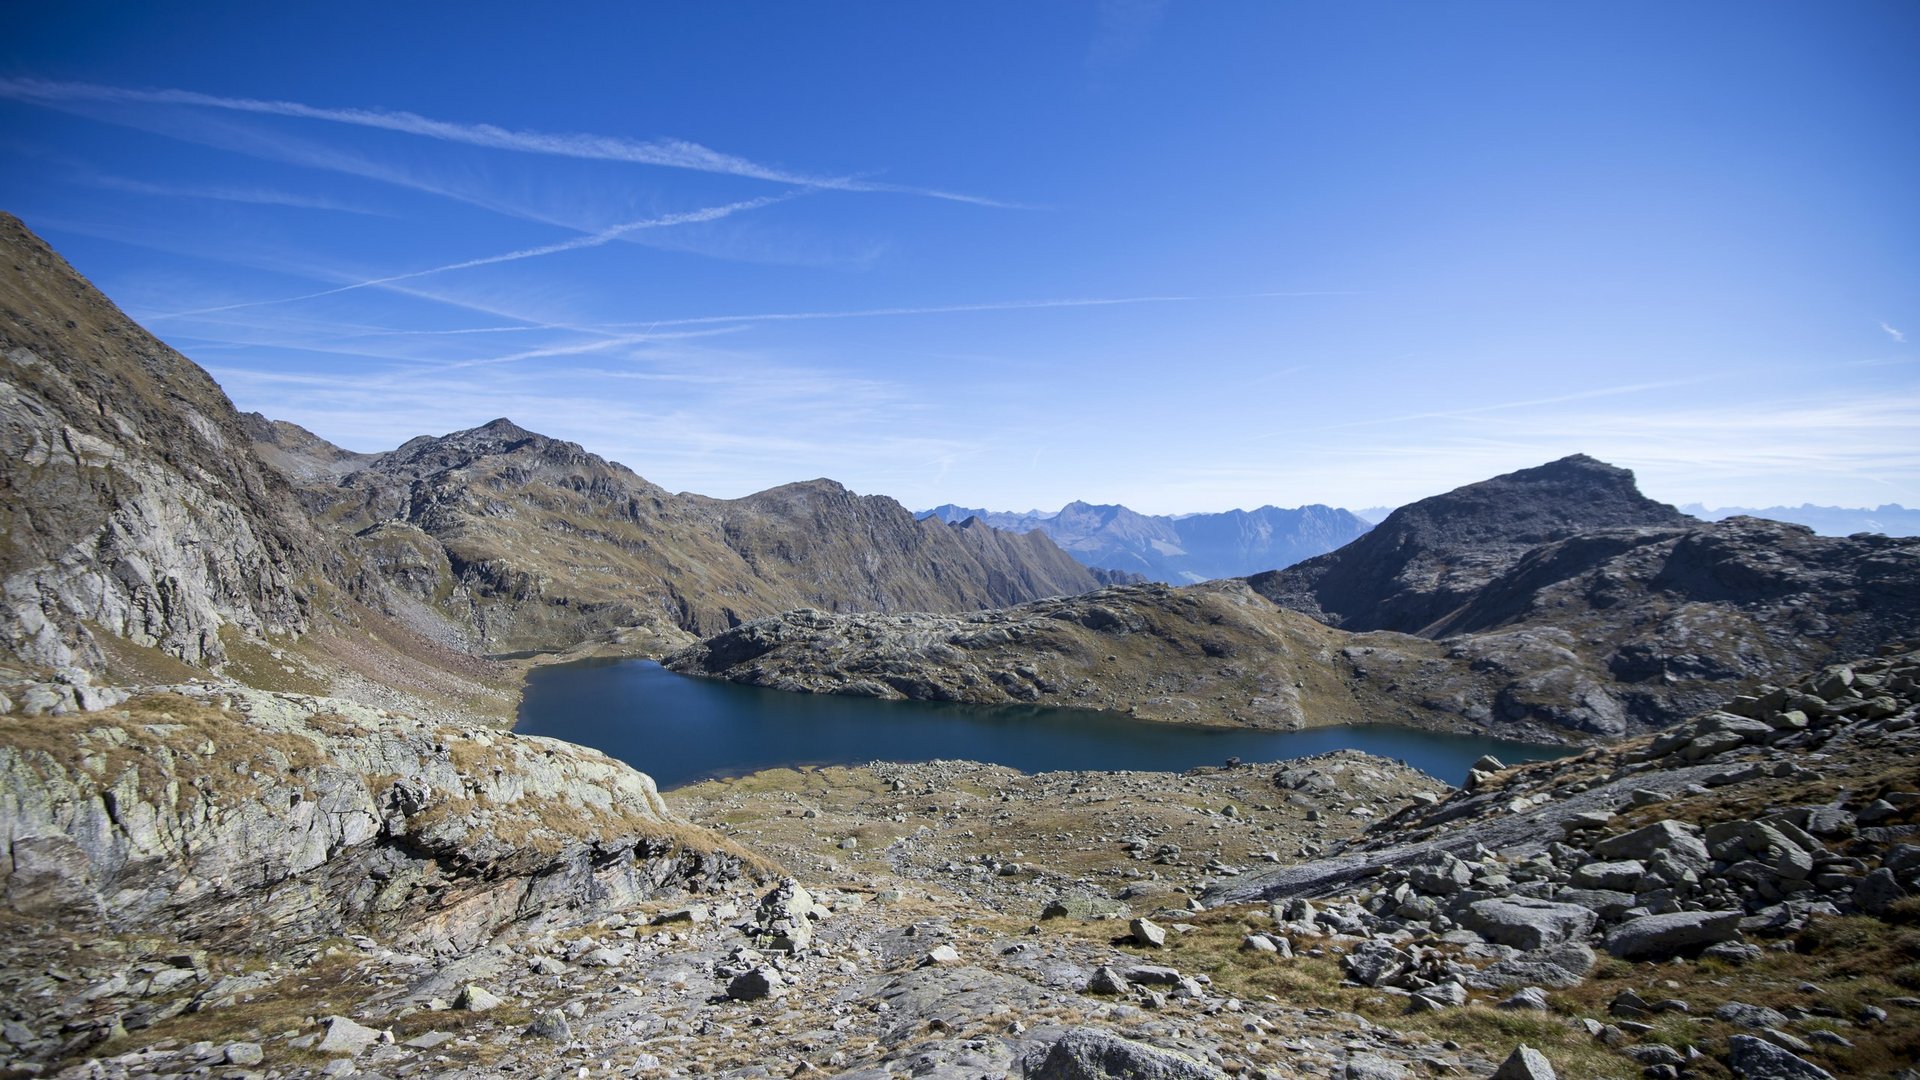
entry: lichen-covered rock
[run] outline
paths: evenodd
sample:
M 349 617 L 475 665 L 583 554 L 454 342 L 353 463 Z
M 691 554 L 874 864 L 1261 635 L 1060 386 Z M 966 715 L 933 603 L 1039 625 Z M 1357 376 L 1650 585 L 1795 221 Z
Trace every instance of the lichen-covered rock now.
M 0 902 L 22 914 L 124 930 L 162 927 L 185 938 L 244 938 L 266 928 L 289 939 L 320 937 L 356 925 L 384 928 L 413 947 L 457 951 L 472 947 L 503 924 L 528 919 L 585 919 L 656 893 L 726 879 L 740 866 L 718 838 L 686 826 L 669 813 L 647 777 L 591 749 L 474 726 L 422 721 L 343 701 L 189 683 L 139 697 L 120 710 L 33 721 L 0 717 L 0 833 L 11 857 L 0 861 Z

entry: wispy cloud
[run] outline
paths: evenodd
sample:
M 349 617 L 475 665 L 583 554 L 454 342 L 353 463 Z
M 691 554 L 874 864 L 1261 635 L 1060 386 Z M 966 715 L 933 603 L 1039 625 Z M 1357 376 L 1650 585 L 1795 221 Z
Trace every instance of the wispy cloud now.
M 968 304 L 876 308 L 839 311 L 783 312 L 687 317 L 610 325 L 643 326 L 665 326 L 739 322 L 746 323 L 899 317 L 965 313 L 1095 307 L 1337 295 L 1350 295 L 1344 292 L 1324 291 L 1299 291 L 1212 295 L 1156 295 L 1102 298 L 1067 298 L 988 302 Z
M 1884 321 L 1879 322 L 1880 329 L 1890 336 L 1895 341 L 1899 343 L 1905 343 L 1907 339 L 1904 332 L 1892 326 Z
M 581 159 L 611 161 L 736 176 L 808 188 L 857 192 L 898 193 L 999 208 L 1018 208 L 1011 202 L 940 189 L 879 182 L 855 176 L 814 175 L 767 165 L 680 139 L 636 140 L 620 136 L 516 130 L 489 124 L 438 120 L 410 112 L 380 109 L 332 108 L 295 102 L 221 96 L 183 89 L 141 89 L 25 78 L 0 78 L 0 97 L 42 104 L 89 103 L 182 106 L 322 121 L 403 133 L 436 140 L 492 149 Z
M 152 320 L 179 318 L 247 308 L 311 300 L 361 289 L 383 286 L 442 273 L 510 262 L 601 246 L 640 230 L 716 221 L 736 213 L 768 206 L 792 198 L 790 193 L 623 223 L 585 235 L 550 244 L 461 261 L 425 269 L 363 280 L 324 290 L 299 295 L 242 302 L 148 316 Z
M 219 186 L 168 185 L 103 174 L 85 174 L 74 177 L 79 182 L 90 187 L 165 198 L 185 198 L 341 212 L 372 216 L 391 217 L 387 213 L 322 197 L 305 195 L 263 188 L 239 188 Z
M 1710 380 L 1708 376 L 1683 379 L 1655 381 L 1589 389 L 1567 394 L 1490 403 L 1454 409 L 1412 413 L 1383 417 L 1373 417 L 1337 424 L 1295 429 L 1301 432 L 1323 432 L 1364 427 L 1405 424 L 1418 421 L 1468 419 L 1490 413 L 1529 409 L 1589 400 L 1642 393 L 1699 384 Z

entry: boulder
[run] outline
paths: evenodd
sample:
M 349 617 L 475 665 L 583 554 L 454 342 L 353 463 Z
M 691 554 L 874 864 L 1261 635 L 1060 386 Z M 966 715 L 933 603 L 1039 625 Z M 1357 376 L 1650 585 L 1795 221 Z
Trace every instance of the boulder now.
M 533 1020 L 525 1030 L 526 1036 L 561 1042 L 568 1042 L 572 1040 L 573 1035 L 565 1013 L 557 1009 L 549 1009 L 536 1012 Z
M 1728 1066 L 1735 1076 L 1747 1080 L 1833 1080 L 1832 1074 L 1785 1049 L 1758 1037 L 1746 1035 L 1734 1035 L 1729 1038 Z
M 730 981 L 726 992 L 729 999 L 739 1001 L 755 1001 L 783 996 L 787 988 L 786 978 L 770 966 L 758 965 L 736 976 Z
M 1585 937 L 1593 928 L 1597 920 L 1595 913 L 1584 907 L 1522 897 L 1508 897 L 1473 901 L 1461 915 L 1459 921 L 1488 940 L 1526 950 L 1534 950 Z
M 1523 953 L 1501 960 L 1465 977 L 1469 987 L 1490 990 L 1533 985 L 1560 988 L 1571 987 L 1580 984 L 1597 960 L 1593 949 L 1581 942 L 1567 942 L 1552 948 Z
M 1394 980 L 1412 969 L 1412 958 L 1386 941 L 1368 940 L 1353 948 L 1340 961 L 1343 972 L 1354 981 L 1364 986 L 1375 987 Z
M 1542 1053 L 1528 1046 L 1520 1045 L 1514 1049 L 1510 1055 L 1492 1075 L 1491 1080 L 1557 1080 L 1556 1074 L 1549 1060 Z
M 1057 898 L 1046 904 L 1041 913 L 1041 919 L 1067 918 L 1089 920 L 1126 917 L 1129 912 L 1127 905 L 1119 901 L 1101 897 L 1085 897 L 1074 896 Z
M 380 1032 L 359 1024 L 348 1017 L 335 1015 L 325 1018 L 322 1022 L 327 1032 L 314 1049 L 315 1053 L 325 1056 L 357 1056 L 378 1040 Z
M 503 1000 L 478 984 L 466 984 L 459 993 L 454 1004 L 457 1009 L 473 1012 L 485 1012 L 504 1005 Z
M 1110 1080 L 1114 1078 L 1134 1078 L 1138 1080 L 1223 1080 L 1223 1074 L 1208 1065 L 1181 1054 L 1136 1042 L 1105 1031 L 1087 1028 L 1067 1030 L 1060 1038 L 1030 1053 L 1024 1062 L 1022 1075 L 1029 1080 Z
M 1696 827 L 1669 819 L 1657 822 L 1633 831 L 1604 839 L 1593 846 L 1593 853 L 1600 858 L 1610 860 L 1638 860 L 1645 862 L 1661 852 L 1667 852 L 1690 864 L 1703 868 L 1710 862 L 1710 857 Z
M 1130 934 L 1135 944 L 1145 947 L 1154 948 L 1164 947 L 1166 940 L 1166 930 L 1155 923 L 1145 918 L 1134 918 L 1130 924 Z
M 1631 920 L 1615 928 L 1606 936 L 1605 947 L 1611 955 L 1624 959 L 1660 959 L 1740 938 L 1740 912 L 1713 912 L 1701 911 L 1649 915 Z
M 1572 875 L 1572 883 L 1579 888 L 1587 889 L 1632 892 L 1647 871 L 1645 864 L 1638 860 L 1600 861 L 1585 864 L 1577 868 Z

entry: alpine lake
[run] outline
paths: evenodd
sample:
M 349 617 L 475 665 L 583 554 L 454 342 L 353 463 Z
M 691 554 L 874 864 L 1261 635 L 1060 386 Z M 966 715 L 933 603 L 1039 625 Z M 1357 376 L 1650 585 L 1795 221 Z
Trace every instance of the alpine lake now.
M 1234 759 L 1265 763 L 1350 748 L 1398 760 L 1452 784 L 1464 782 L 1471 763 L 1488 753 L 1508 764 L 1565 756 L 1579 749 L 1384 725 L 1357 725 L 1274 731 L 1159 723 L 1104 712 L 1035 706 L 983 706 L 793 693 L 675 674 L 650 660 L 600 659 L 534 668 L 527 679 L 515 731 L 590 746 L 648 773 L 663 791 L 707 778 L 739 776 L 769 768 L 958 759 L 1000 764 L 1029 773 L 1051 771 L 1179 771 Z

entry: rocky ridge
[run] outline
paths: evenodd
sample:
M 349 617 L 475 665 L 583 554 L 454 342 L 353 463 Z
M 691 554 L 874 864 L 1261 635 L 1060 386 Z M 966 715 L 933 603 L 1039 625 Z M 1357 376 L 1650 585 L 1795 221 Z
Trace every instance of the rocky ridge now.
M 1281 727 L 1372 720 L 1552 741 L 1625 735 L 1665 726 L 1779 673 L 1804 670 L 1920 631 L 1920 541 L 1870 536 L 1823 538 L 1802 527 L 1748 518 L 1701 524 L 1639 496 L 1628 472 L 1587 459 L 1570 459 L 1411 505 L 1342 550 L 1287 571 L 1182 588 L 1136 587 L 949 618 L 837 616 L 801 611 L 735 628 L 668 659 L 674 669 L 786 689 L 993 703 L 1026 701 L 1123 711 L 1148 718 Z M 1304 585 L 1325 582 L 1327 597 L 1373 596 L 1363 607 L 1421 632 L 1328 630 L 1296 614 L 1332 619 Z M 1618 525 L 1635 519 L 1680 524 Z
M 466 630 L 477 650 L 559 649 L 633 625 L 706 635 L 751 618 L 802 605 L 842 610 L 965 610 L 1093 589 L 1103 580 L 1040 536 L 917 520 L 890 498 L 858 495 L 827 479 L 787 485 L 731 501 L 671 493 L 573 443 L 532 433 L 503 418 L 472 429 L 416 439 L 381 455 L 352 455 L 286 423 L 260 428 L 262 455 L 287 469 L 316 518 L 357 539 L 393 586 Z

